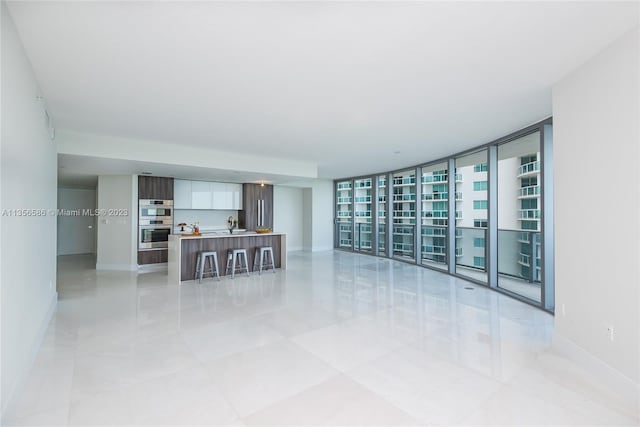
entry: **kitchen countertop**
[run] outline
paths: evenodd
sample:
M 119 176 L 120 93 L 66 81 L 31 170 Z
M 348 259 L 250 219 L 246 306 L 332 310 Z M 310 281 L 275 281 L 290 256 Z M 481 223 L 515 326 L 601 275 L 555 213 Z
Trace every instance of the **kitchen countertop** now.
M 234 238 L 238 237 L 259 236 L 282 235 L 286 233 L 280 232 L 258 233 L 254 231 L 247 231 L 245 232 L 235 232 L 231 234 L 227 232 L 220 233 L 220 232 L 207 233 L 203 233 L 199 235 L 185 234 L 175 234 L 169 235 L 169 239 L 192 239 L 215 238 Z

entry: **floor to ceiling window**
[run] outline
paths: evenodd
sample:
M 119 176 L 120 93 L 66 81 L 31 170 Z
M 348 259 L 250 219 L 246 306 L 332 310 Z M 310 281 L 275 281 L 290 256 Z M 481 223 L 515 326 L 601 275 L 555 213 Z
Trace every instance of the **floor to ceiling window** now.
M 540 132 L 536 132 L 498 146 L 498 279 L 498 286 L 539 303 L 541 299 L 541 223 L 540 146 Z
M 387 175 L 379 175 L 377 178 L 377 191 L 378 205 L 377 209 L 378 217 L 377 215 L 378 237 L 377 241 L 378 247 L 378 255 L 388 255 L 387 250 L 387 233 L 386 228 L 387 220 L 387 195 L 388 191 L 387 182 Z
M 416 182 L 415 169 L 411 169 L 393 174 L 392 193 L 392 200 L 393 206 L 392 210 L 393 226 L 393 256 L 400 259 L 407 260 L 415 260 L 416 256 L 415 244 L 416 222 Z
M 421 246 L 422 264 L 440 269 L 447 269 L 448 265 L 447 255 L 449 198 L 448 181 L 448 167 L 446 161 L 435 165 L 426 166 L 422 167 L 422 171 L 420 184 L 422 189 L 421 194 Z M 461 199 L 455 196 L 455 200 Z
M 488 279 L 488 262 L 488 186 L 487 149 L 482 151 L 455 158 L 455 188 L 460 197 L 456 201 L 456 233 L 460 234 L 456 239 L 456 249 L 455 253 L 456 261 L 455 273 L 486 283 Z
M 353 220 L 352 209 L 353 204 L 352 189 L 352 181 L 350 180 L 338 182 L 336 185 L 336 242 L 338 248 L 352 249 L 353 245 L 353 232 L 352 225 Z
M 335 181 L 336 207 L 335 248 L 388 257 L 461 276 L 550 311 L 554 311 L 553 284 L 553 257 L 544 257 L 545 250 L 553 254 L 552 198 L 552 162 L 545 163 L 545 155 L 551 156 L 552 139 L 551 118 L 485 145 L 442 160 L 396 171 L 378 173 L 367 176 Z
M 371 253 L 372 249 L 373 230 L 372 227 L 372 178 L 366 178 L 364 179 L 358 179 L 354 180 L 354 187 L 353 191 L 354 197 L 354 250 L 362 252 Z

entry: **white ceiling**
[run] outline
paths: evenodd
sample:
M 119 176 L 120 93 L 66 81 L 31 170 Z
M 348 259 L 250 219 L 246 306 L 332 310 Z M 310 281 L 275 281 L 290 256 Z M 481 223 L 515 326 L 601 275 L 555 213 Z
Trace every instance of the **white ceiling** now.
M 101 134 L 172 142 L 318 162 L 320 176 L 334 178 L 395 169 L 439 158 L 492 140 L 551 115 L 551 85 L 638 23 L 638 2 L 494 2 L 352 2 L 46 2 L 7 2 L 57 127 Z

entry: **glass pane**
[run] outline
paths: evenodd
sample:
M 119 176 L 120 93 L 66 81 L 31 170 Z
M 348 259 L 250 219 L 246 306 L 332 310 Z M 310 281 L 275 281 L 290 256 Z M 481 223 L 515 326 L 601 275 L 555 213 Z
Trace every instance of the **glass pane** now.
M 541 194 L 540 179 L 540 134 L 536 132 L 505 144 L 498 146 L 498 286 L 539 303 L 541 298 L 540 198 Z
M 360 179 L 354 181 L 354 203 L 355 225 L 355 239 L 354 250 L 368 253 L 372 252 L 372 178 Z
M 456 219 L 456 231 L 455 235 L 456 249 L 456 273 L 471 278 L 487 283 L 488 278 L 487 271 L 487 255 L 486 251 L 488 238 L 487 228 L 488 224 L 488 194 L 487 149 L 455 159 Z
M 381 175 L 377 177 L 378 193 L 378 249 L 379 255 L 387 255 L 386 246 L 386 242 L 387 238 L 386 233 L 386 212 L 387 206 L 386 202 L 387 198 L 387 175 Z
M 338 182 L 336 186 L 337 219 L 336 224 L 337 246 L 339 248 L 351 249 L 352 247 L 353 232 L 352 227 L 352 189 L 352 181 L 346 181 Z
M 416 204 L 416 184 L 415 169 L 393 174 L 393 206 L 392 210 L 393 220 L 393 256 L 400 259 L 407 260 L 415 260 L 415 251 L 414 242 L 416 222 L 415 208 Z
M 422 193 L 421 201 L 422 207 L 421 230 L 422 250 L 422 264 L 441 269 L 447 269 L 447 247 L 448 203 L 449 199 L 448 188 L 448 173 L 447 162 L 423 167 L 421 179 Z

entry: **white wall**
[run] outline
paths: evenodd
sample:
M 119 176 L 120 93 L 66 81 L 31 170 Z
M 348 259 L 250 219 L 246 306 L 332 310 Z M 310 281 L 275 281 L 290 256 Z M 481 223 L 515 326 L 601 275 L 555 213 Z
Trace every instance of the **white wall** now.
M 102 215 L 97 218 L 98 225 L 97 240 L 97 256 L 96 269 L 119 270 L 137 270 L 137 264 L 136 258 L 137 252 L 137 190 L 137 182 L 134 175 L 110 175 L 108 176 L 99 176 L 97 194 L 99 210 L 108 210 L 128 209 L 129 215 L 125 216 L 114 216 Z
M 640 157 L 638 124 L 639 104 L 638 29 L 617 41 L 559 82 L 553 87 L 555 218 L 555 240 L 556 332 L 593 355 L 636 383 L 640 382 L 640 365 L 639 271 L 639 186 L 638 161 Z M 614 341 L 608 339 L 607 326 L 614 326 Z
M 38 349 L 56 303 L 56 216 L 47 212 L 45 216 L 0 216 L 1 247 L 0 252 L 1 324 L 1 401 L 3 414 L 14 390 L 26 376 Z M 0 4 L 1 24 L 1 104 L 2 115 L 0 162 L 0 200 L 2 209 L 36 209 L 55 210 L 57 189 L 57 162 L 56 145 L 48 136 L 42 104 L 36 98 L 40 93 L 31 67 L 4 2 Z
M 274 186 L 274 219 L 273 226 L 274 230 L 287 233 L 287 247 L 288 251 L 303 250 L 303 216 L 303 189 L 294 187 Z
M 316 180 L 312 186 L 312 216 L 311 220 L 312 226 L 312 251 L 318 251 L 329 250 L 333 249 L 334 233 L 334 189 L 333 181 L 325 180 Z
M 96 218 L 92 216 L 82 214 L 84 210 L 93 211 L 97 208 L 96 193 L 96 189 L 58 188 L 58 210 L 74 212 L 80 211 L 80 215 L 65 215 L 64 212 L 59 212 L 57 220 L 57 255 L 64 255 L 91 253 L 95 253 L 96 249 Z

